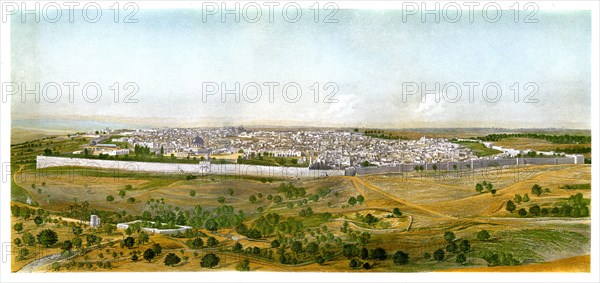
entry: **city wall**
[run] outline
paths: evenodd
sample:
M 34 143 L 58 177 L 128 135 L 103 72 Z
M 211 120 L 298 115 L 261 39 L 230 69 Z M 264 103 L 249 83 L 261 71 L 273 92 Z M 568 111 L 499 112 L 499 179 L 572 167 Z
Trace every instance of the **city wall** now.
M 338 176 L 346 174 L 344 170 L 312 170 L 302 167 L 289 167 L 267 166 L 236 164 L 210 164 L 206 163 L 190 164 L 165 163 L 153 162 L 144 162 L 109 160 L 104 160 L 43 156 L 37 156 L 36 168 L 40 169 L 60 166 L 85 167 L 111 169 L 118 171 L 149 172 L 158 173 L 181 174 L 212 174 L 235 175 L 248 175 L 252 176 L 302 178 L 314 178 L 328 176 Z
M 423 166 L 423 170 L 435 170 L 443 170 L 450 171 L 454 170 L 475 169 L 516 165 L 547 165 L 570 164 L 583 164 L 583 158 L 579 156 L 567 156 L 569 157 L 547 158 L 516 158 L 494 159 L 484 159 L 461 162 L 447 162 L 416 164 L 404 164 L 397 166 L 365 167 L 359 167 L 346 170 L 346 175 L 351 175 L 358 174 L 363 175 L 367 174 L 390 173 L 398 173 L 415 171 L 415 166 Z

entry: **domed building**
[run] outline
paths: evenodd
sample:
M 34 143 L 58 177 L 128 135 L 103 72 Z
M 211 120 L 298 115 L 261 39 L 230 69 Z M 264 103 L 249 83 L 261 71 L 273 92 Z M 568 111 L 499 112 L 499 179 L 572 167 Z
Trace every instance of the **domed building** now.
M 202 156 L 206 158 L 204 159 L 209 159 L 212 151 L 211 149 L 206 147 L 205 141 L 204 138 L 203 138 L 199 136 L 195 136 L 192 140 L 191 142 L 190 155 L 195 156 Z
M 192 147 L 197 148 L 203 148 L 205 145 L 204 139 L 202 137 L 198 136 L 197 136 L 193 139 L 192 143 Z

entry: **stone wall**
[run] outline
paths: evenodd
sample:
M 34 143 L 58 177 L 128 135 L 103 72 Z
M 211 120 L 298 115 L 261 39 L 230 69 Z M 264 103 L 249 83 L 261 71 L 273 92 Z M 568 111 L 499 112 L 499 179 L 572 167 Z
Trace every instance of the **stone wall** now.
M 37 156 L 36 168 L 40 169 L 59 166 L 76 167 L 83 167 L 112 169 L 116 171 L 148 172 L 159 173 L 203 174 L 244 175 L 270 177 L 293 178 L 308 178 L 312 177 L 337 176 L 344 175 L 344 170 L 310 170 L 304 167 L 259 166 L 257 165 L 233 164 L 209 164 L 205 163 L 191 164 L 164 163 L 154 162 L 144 162 L 90 159 L 42 156 Z

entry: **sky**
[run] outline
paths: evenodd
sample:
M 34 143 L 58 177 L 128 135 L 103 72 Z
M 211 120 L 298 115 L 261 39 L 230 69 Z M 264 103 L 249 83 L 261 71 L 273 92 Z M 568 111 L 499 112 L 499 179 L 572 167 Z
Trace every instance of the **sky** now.
M 11 24 L 12 81 L 25 84 L 29 90 L 40 82 L 41 101 L 36 102 L 32 95 L 12 95 L 12 120 L 51 120 L 100 121 L 149 125 L 193 127 L 242 125 L 406 128 L 429 127 L 580 128 L 591 128 L 591 13 L 584 11 L 540 11 L 536 16 L 538 23 L 515 23 L 508 11 L 497 23 L 487 22 L 478 17 L 471 23 L 465 16 L 457 23 L 429 21 L 423 24 L 417 16 L 403 23 L 401 11 L 387 10 L 340 10 L 335 15 L 336 23 L 323 23 L 324 14 L 316 24 L 311 10 L 304 10 L 300 22 L 290 23 L 279 16 L 271 23 L 264 15 L 257 23 L 237 22 L 230 16 L 224 24 L 217 16 L 203 21 L 202 10 L 140 10 L 135 16 L 139 23 L 115 23 L 109 10 L 97 23 L 89 23 L 78 18 L 72 23 L 63 19 L 56 23 L 13 20 Z M 95 82 L 103 91 L 96 102 L 83 100 L 82 85 Z M 429 90 L 423 102 L 420 90 L 408 96 L 408 84 Z M 128 81 L 137 87 L 132 103 L 125 103 L 124 97 L 135 88 L 124 88 Z M 222 86 L 241 95 L 241 101 L 235 102 L 235 94 L 227 94 L 225 103 L 221 100 Z M 71 103 L 65 82 L 79 82 Z M 56 103 L 49 102 L 56 94 L 53 82 L 61 85 L 62 95 Z M 500 88 L 502 94 L 496 102 L 496 87 L 487 88 L 487 97 L 482 93 L 485 84 Z M 208 95 L 207 85 L 220 86 L 215 95 Z M 282 88 L 286 85 L 300 87 L 302 94 L 295 102 L 295 87 Z M 278 83 L 269 101 L 269 82 Z M 115 82 L 120 84 L 118 102 L 114 101 Z M 476 83 L 471 102 L 468 83 Z M 457 93 L 458 85 L 463 96 L 453 101 Z M 88 89 L 87 94 L 93 99 L 96 91 Z M 263 95 L 255 101 L 257 88 Z M 435 95 L 448 98 L 436 102 Z M 515 102 L 515 92 L 518 88 L 520 97 Z M 328 94 L 333 100 L 324 101 Z

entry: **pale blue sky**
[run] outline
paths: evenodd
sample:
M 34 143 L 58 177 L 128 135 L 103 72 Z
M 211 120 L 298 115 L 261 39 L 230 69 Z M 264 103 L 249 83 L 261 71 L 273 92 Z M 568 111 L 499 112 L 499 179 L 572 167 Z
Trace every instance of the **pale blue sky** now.
M 34 103 L 31 99 L 25 104 L 13 98 L 13 118 L 65 118 L 138 122 L 170 126 L 267 125 L 409 127 L 552 127 L 589 128 L 591 123 L 591 16 L 589 12 L 566 11 L 540 12 L 534 24 L 514 23 L 510 16 L 496 23 L 477 20 L 472 24 L 465 20 L 458 23 L 422 23 L 418 20 L 402 23 L 400 11 L 341 10 L 337 14 L 340 23 L 315 23 L 307 10 L 299 23 L 288 23 L 280 19 L 271 24 L 265 19 L 258 23 L 203 21 L 198 10 L 140 10 L 137 24 L 114 23 L 109 15 L 94 25 L 83 21 L 51 23 L 12 23 L 13 81 L 38 82 L 98 82 L 104 89 L 102 100 L 94 104 L 84 102 L 79 94 L 71 104 L 65 96 L 59 103 Z M 298 103 L 285 102 L 278 91 L 273 104 L 268 101 L 265 87 L 262 99 L 256 103 L 235 103 L 230 95 L 228 103 L 221 103 L 218 97 L 210 97 L 207 103 L 202 103 L 201 82 L 257 83 L 274 82 L 298 82 L 303 88 L 303 96 Z M 426 82 L 433 89 L 433 83 L 498 82 L 504 91 L 501 100 L 495 104 L 484 101 L 479 85 L 473 104 L 468 101 L 465 86 L 461 101 L 434 103 L 432 97 L 422 104 L 419 96 L 409 97 L 405 104 L 401 95 L 403 82 Z M 135 104 L 114 103 L 108 87 L 115 82 L 130 82 L 136 82 L 140 89 Z M 315 82 L 334 82 L 339 86 L 338 103 L 314 103 L 309 87 Z M 510 85 L 534 82 L 539 86 L 538 104 L 514 103 Z M 528 92 L 521 89 L 522 98 Z

